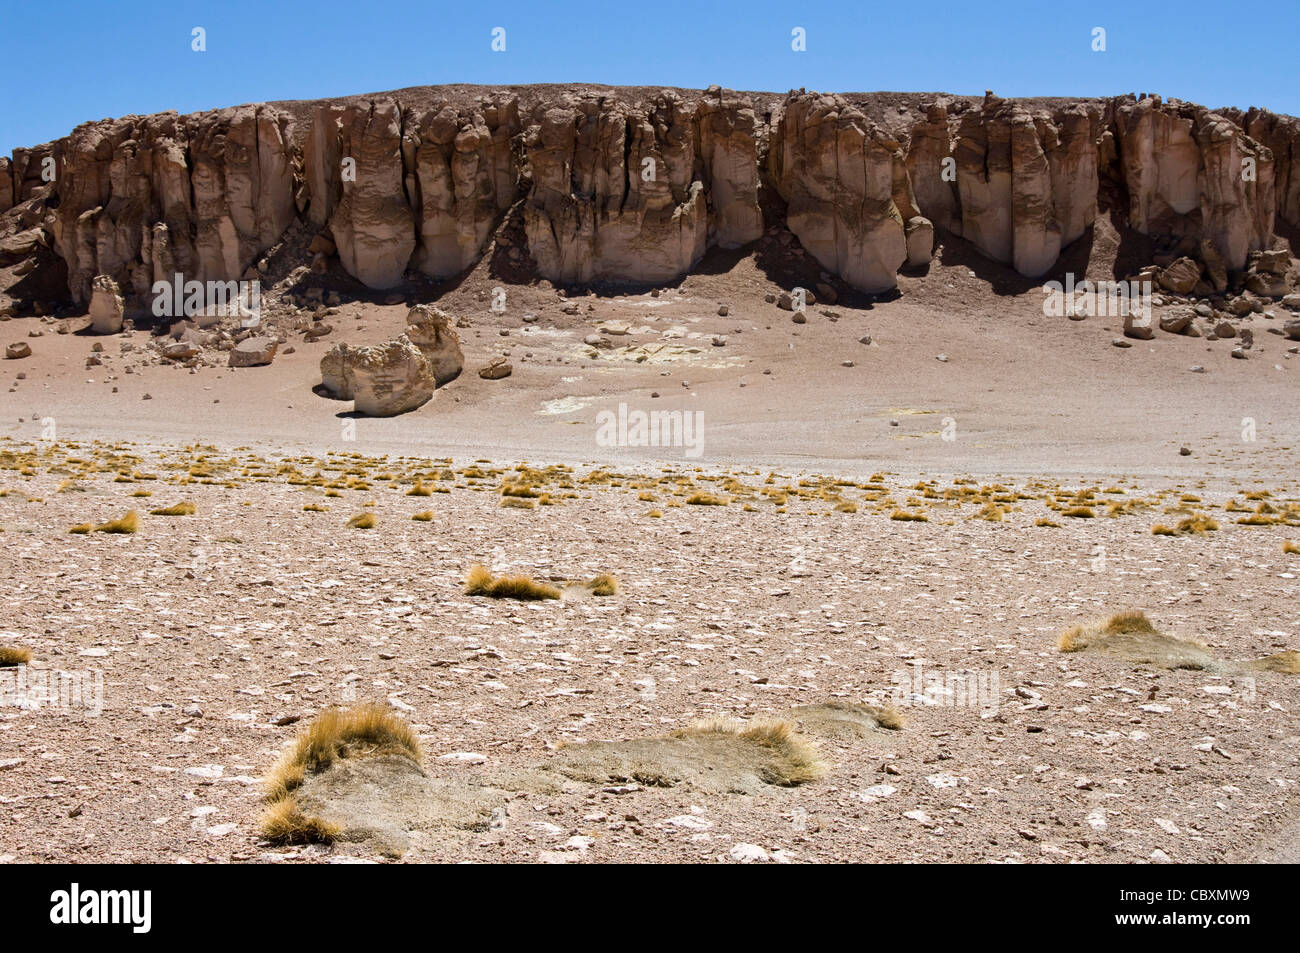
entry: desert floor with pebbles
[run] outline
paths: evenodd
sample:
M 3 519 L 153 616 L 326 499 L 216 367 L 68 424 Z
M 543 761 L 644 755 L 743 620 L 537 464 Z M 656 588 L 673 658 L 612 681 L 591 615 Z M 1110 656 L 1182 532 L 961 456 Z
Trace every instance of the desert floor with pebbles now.
M 146 329 L 97 338 L 31 318 L 2 324 L 34 353 L 5 363 L 0 406 L 0 646 L 32 657 L 0 674 L 0 858 L 11 861 L 885 861 L 1166 862 L 1297 859 L 1300 679 L 1285 662 L 1300 645 L 1300 500 L 1293 350 L 1275 313 L 1240 318 L 1257 332 L 1246 361 L 1230 357 L 1234 342 L 1165 334 L 1118 349 L 1118 318 L 1045 318 L 1040 291 L 1019 280 L 978 278 L 957 253 L 942 252 L 925 276 L 903 276 L 901 298 L 810 306 L 802 322 L 764 297 L 818 274 L 770 276 L 775 251 L 759 249 L 652 292 L 567 297 L 542 283 L 509 287 L 506 312 L 493 313 L 486 265 L 435 299 L 457 320 L 467 370 L 413 414 L 365 419 L 312 391 L 332 341 L 376 342 L 400 332 L 409 303 L 341 297 L 327 337 L 308 341 L 282 288 L 268 290 L 266 320 L 287 338 L 270 367 L 226 369 L 220 355 L 179 367 L 156 356 Z M 374 702 L 413 726 L 424 760 L 354 758 L 303 783 L 302 804 L 351 828 L 332 844 L 275 844 L 263 836 L 267 772 L 323 711 Z M 1171 669 L 1123 652 L 1060 651 L 1063 631 L 1139 611 L 1160 634 L 1202 643 L 1200 669 Z M 703 447 L 608 447 L 597 440 L 597 414 L 620 406 L 703 413 Z M 562 598 L 524 601 L 467 595 L 466 576 L 478 565 L 557 588 Z M 31 686 L 62 671 L 85 677 L 80 705 L 16 705 L 18 670 Z M 514 364 L 511 377 L 485 381 L 474 371 L 501 356 Z M 603 573 L 619 582 L 608 596 L 584 586 Z
M 62 443 L 45 447 L 3 444 L 0 565 L 7 583 L 3 642 L 31 649 L 29 670 L 102 671 L 102 712 L 7 707 L 0 716 L 0 854 L 17 861 L 338 860 L 392 857 L 392 847 L 366 839 L 279 849 L 260 839 L 261 777 L 312 716 L 333 705 L 376 700 L 407 719 L 423 741 L 426 775 L 475 806 L 415 830 L 399 852 L 406 860 L 1209 861 L 1282 849 L 1296 804 L 1298 676 L 1238 665 L 1296 647 L 1298 555 L 1283 553 L 1283 540 L 1300 536 L 1300 496 L 1294 483 L 1233 487 L 1219 483 L 910 480 L 890 472 L 836 479 L 760 469 L 548 467 L 448 459 Z M 824 776 L 793 786 L 759 783 L 732 794 L 685 781 L 674 786 L 537 776 L 585 742 L 653 738 L 706 719 L 791 719 L 821 754 Z M 1222 668 L 1176 670 L 1057 648 L 1063 628 L 1125 609 L 1143 609 L 1162 632 L 1203 642 Z M 476 563 L 561 586 L 609 572 L 620 581 L 611 597 L 569 587 L 561 599 L 525 602 L 465 595 L 465 574 Z M 902 727 L 836 732 L 796 711 L 839 701 L 899 709 Z M 1168 538 L 1151 530 L 1195 512 L 1220 529 Z M 132 509 L 139 515 L 135 533 L 93 531 Z M 180 501 L 194 504 L 192 515 L 151 515 Z M 348 527 L 361 512 L 375 516 L 373 529 Z

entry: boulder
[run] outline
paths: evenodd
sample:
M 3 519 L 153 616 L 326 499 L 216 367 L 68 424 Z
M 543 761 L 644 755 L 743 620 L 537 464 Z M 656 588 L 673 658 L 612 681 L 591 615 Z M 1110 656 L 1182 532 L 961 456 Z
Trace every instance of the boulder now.
M 344 342 L 338 342 L 321 358 L 320 365 L 323 389 L 332 397 L 342 400 L 353 400 L 353 389 L 349 370 L 352 348 Z
M 258 366 L 271 364 L 276 354 L 278 343 L 276 339 L 268 337 L 251 337 L 237 343 L 229 352 L 228 365 L 233 368 Z
M 1154 338 L 1153 319 L 1150 314 L 1130 313 L 1124 317 L 1123 332 L 1125 336 L 1136 339 L 1149 340 Z
M 933 257 L 934 237 L 934 227 L 930 220 L 921 216 L 915 216 L 906 221 L 905 234 L 907 254 L 906 263 L 908 267 L 919 267 L 929 263 Z M 833 299 L 827 302 L 834 305 Z M 818 285 L 819 291 L 824 285 Z
M 123 302 L 117 283 L 111 276 L 99 275 L 93 278 L 89 314 L 91 321 L 90 327 L 93 332 L 99 334 L 111 334 L 120 332 L 123 326 L 124 312 Z
M 512 371 L 512 365 L 503 358 L 496 358 L 486 366 L 480 369 L 478 373 L 480 377 L 486 380 L 495 380 L 502 379 L 511 375 Z
M 406 335 L 425 357 L 439 387 L 455 379 L 463 369 L 464 357 L 451 317 L 438 308 L 428 305 L 416 305 L 408 311 Z
M 1300 341 L 1300 319 L 1293 319 L 1285 322 L 1283 326 L 1283 332 L 1288 339 Z
M 5 355 L 6 359 L 21 359 L 31 356 L 32 352 L 30 345 L 26 342 L 15 342 L 7 345 Z
M 1160 318 L 1158 323 L 1161 330 L 1168 333 L 1179 334 L 1186 334 L 1189 328 L 1194 329 L 1194 314 L 1184 313 L 1165 315 Z
M 1158 273 L 1158 282 L 1162 288 L 1175 294 L 1184 295 L 1191 293 L 1200 279 L 1201 271 L 1201 264 L 1188 257 L 1183 257 L 1176 260 Z
M 347 353 L 345 365 L 356 412 L 364 415 L 384 417 L 406 413 L 420 407 L 432 397 L 436 384 L 428 363 L 421 352 L 404 334 L 395 340 L 377 345 L 367 345 L 351 349 Z

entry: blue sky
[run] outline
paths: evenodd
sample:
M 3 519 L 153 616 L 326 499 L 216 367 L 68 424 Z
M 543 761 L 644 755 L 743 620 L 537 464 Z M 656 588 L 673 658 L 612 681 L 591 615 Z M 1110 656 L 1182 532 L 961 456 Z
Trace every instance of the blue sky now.
M 181 113 L 254 101 L 314 98 L 439 83 L 589 82 L 784 91 L 797 86 L 829 91 L 943 91 L 966 94 L 1091 96 L 1149 91 L 1219 107 L 1255 105 L 1300 115 L 1300 86 L 1295 45 L 1300 32 L 1300 4 L 1290 0 L 1260 9 L 1205 0 L 1173 2 L 975 2 L 842 0 L 798 2 L 707 0 L 587 0 L 477 3 L 397 0 L 285 0 L 145 3 L 128 0 L 0 0 L 0 143 L 0 154 L 60 137 L 82 121 L 175 108 Z M 191 30 L 198 25 L 207 31 L 207 52 L 191 51 Z M 1092 29 L 1106 28 L 1107 52 L 1092 52 Z M 491 51 L 491 30 L 506 28 L 506 52 Z M 806 30 L 807 52 L 791 50 L 791 30 Z

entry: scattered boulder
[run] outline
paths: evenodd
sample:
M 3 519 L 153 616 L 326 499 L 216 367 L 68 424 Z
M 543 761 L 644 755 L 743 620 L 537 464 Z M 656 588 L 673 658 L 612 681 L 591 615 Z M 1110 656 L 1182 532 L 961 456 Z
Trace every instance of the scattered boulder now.
M 17 342 L 7 345 L 5 355 L 6 359 L 21 359 L 31 356 L 32 352 L 30 345 L 26 342 Z
M 1150 314 L 1130 313 L 1124 317 L 1123 331 L 1125 336 L 1142 340 L 1150 340 L 1154 338 L 1153 318 Z
M 1189 313 L 1162 315 L 1158 323 L 1161 330 L 1173 334 L 1186 334 L 1189 329 L 1195 330 L 1194 315 Z
M 332 397 L 342 400 L 353 400 L 352 383 L 349 372 L 352 348 L 344 342 L 338 342 L 321 359 L 320 366 L 323 389 Z
M 404 334 L 395 340 L 376 345 L 367 345 L 346 350 L 343 364 L 347 387 L 352 395 L 356 412 L 369 416 L 385 417 L 399 415 L 420 407 L 432 397 L 436 384 L 428 362 L 422 353 Z
M 1160 271 L 1157 280 L 1162 288 L 1173 293 L 1184 295 L 1191 293 L 1200 279 L 1201 273 L 1201 265 L 1189 257 L 1182 257 Z
M 1300 319 L 1293 319 L 1285 322 L 1283 326 L 1283 332 L 1288 339 L 1300 341 Z
M 164 345 L 162 349 L 163 356 L 169 360 L 179 361 L 194 358 L 200 353 L 199 348 L 193 343 L 185 341 Z
M 496 358 L 486 366 L 482 368 L 478 371 L 479 376 L 486 380 L 495 380 L 502 379 L 511 375 L 512 371 L 512 365 L 503 358 Z
M 94 277 L 91 283 L 92 293 L 89 307 L 90 327 L 93 332 L 99 334 L 112 334 L 120 332 L 123 326 L 124 307 L 117 283 L 114 279 L 106 275 L 99 275 Z
M 450 316 L 438 308 L 427 305 L 415 305 L 408 313 L 406 335 L 425 357 L 434 376 L 437 386 L 442 386 L 458 377 L 463 368 L 464 356 Z
M 229 351 L 228 366 L 233 368 L 258 366 L 271 364 L 276 354 L 278 343 L 276 339 L 268 337 L 250 337 L 238 343 Z
M 1238 334 L 1236 329 L 1229 321 L 1222 321 L 1214 326 L 1214 334 L 1221 339 L 1229 339 L 1233 338 Z

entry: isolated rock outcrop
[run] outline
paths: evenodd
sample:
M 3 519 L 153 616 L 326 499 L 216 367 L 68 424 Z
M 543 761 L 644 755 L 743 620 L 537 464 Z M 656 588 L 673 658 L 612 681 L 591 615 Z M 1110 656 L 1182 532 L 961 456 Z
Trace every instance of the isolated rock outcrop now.
M 92 294 L 89 309 L 89 316 L 91 320 L 91 330 L 98 334 L 111 334 L 120 332 L 123 328 L 124 318 L 123 301 L 117 284 L 110 276 L 98 275 L 92 281 Z
M 428 362 L 437 386 L 442 386 L 454 379 L 461 373 L 464 363 L 464 356 L 451 317 L 438 308 L 427 305 L 417 305 L 408 312 L 406 336 L 420 351 Z
M 321 361 L 323 387 L 338 399 L 353 399 L 355 412 L 369 416 L 394 416 L 419 408 L 432 397 L 436 384 L 428 363 L 420 351 L 404 334 L 395 340 L 375 345 L 352 347 L 341 344 L 332 349 Z

